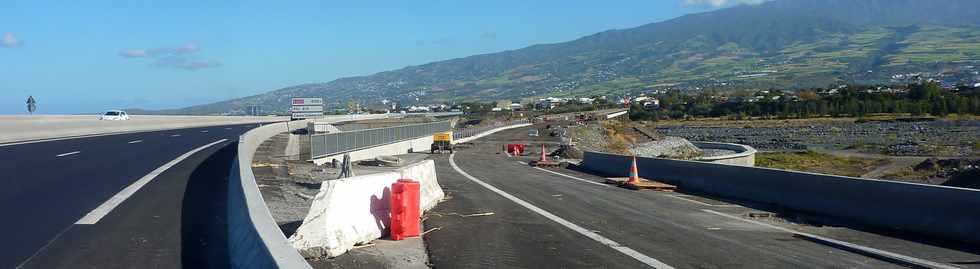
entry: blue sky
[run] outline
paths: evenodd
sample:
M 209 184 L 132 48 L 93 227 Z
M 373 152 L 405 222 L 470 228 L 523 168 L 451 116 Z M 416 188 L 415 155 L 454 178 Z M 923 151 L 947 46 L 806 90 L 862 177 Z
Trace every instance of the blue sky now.
M 34 1 L 0 0 L 0 114 L 24 114 L 27 95 L 35 95 L 41 113 L 51 114 L 92 112 L 113 108 L 176 108 L 251 95 L 303 83 L 324 82 L 347 76 L 363 75 L 441 60 L 522 48 L 533 44 L 563 42 L 605 30 L 628 28 L 732 4 L 725 0 L 696 0 L 520 1 L 506 0 L 484 1 L 235 1 Z

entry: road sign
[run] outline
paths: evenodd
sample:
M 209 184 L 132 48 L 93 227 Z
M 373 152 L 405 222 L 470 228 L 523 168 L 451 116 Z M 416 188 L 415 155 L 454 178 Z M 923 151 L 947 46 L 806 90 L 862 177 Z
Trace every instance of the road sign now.
M 293 120 L 297 119 L 318 118 L 324 116 L 323 98 L 292 98 L 291 102 L 292 106 L 291 111 L 292 112 L 291 117 Z
M 292 118 L 295 119 L 318 118 L 324 116 L 324 113 L 320 112 L 295 112 L 293 113 L 292 114 Z
M 323 106 L 321 105 L 311 106 L 305 105 L 307 106 L 298 106 L 294 105 L 293 107 L 292 105 L 292 112 L 323 112 L 324 110 Z
M 323 105 L 323 99 L 321 98 L 292 98 L 292 104 L 293 106 L 314 105 Z
M 32 113 L 36 111 L 36 100 L 32 97 L 34 96 L 29 96 L 29 97 L 27 100 L 27 105 L 29 114 L 34 114 Z

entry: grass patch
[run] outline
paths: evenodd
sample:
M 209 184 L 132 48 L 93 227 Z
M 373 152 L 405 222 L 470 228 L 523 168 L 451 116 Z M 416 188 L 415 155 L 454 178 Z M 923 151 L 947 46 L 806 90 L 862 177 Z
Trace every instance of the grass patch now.
M 629 135 L 626 131 L 627 126 L 621 122 L 617 121 L 608 121 L 601 124 L 605 132 L 605 136 L 608 142 L 608 147 L 612 152 L 622 154 L 630 154 L 630 146 L 636 143 L 636 138 Z
M 756 155 L 756 166 L 780 169 L 836 175 L 858 177 L 873 170 L 877 167 L 886 163 L 887 161 L 883 159 L 855 158 L 849 157 L 840 157 L 812 151 L 804 152 L 788 152 L 760 153 Z

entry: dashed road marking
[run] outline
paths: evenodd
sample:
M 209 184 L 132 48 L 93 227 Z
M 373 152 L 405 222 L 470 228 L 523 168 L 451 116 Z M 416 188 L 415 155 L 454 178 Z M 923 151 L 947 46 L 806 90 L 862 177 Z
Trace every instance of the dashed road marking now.
M 72 151 L 74 152 L 70 152 L 56 155 L 56 157 L 63 157 L 78 154 L 82 152 L 80 151 Z
M 955 266 L 913 257 L 865 246 L 838 240 L 797 231 L 790 229 L 769 224 L 707 209 L 702 209 L 702 211 L 731 219 L 738 220 L 789 233 L 799 236 L 808 238 L 825 243 L 868 254 L 879 257 L 882 257 L 897 261 L 927 268 L 956 269 L 961 268 Z
M 523 200 L 501 190 L 470 175 L 457 166 L 454 160 L 455 152 L 449 156 L 449 161 L 454 170 L 470 180 L 538 214 L 587 237 L 654 268 L 673 269 L 673 267 L 653 258 L 634 250 L 619 243 L 575 224 L 540 208 Z
M 136 140 L 128 142 L 128 144 L 134 144 L 143 142 L 143 140 Z
M 196 153 L 214 145 L 227 141 L 227 139 L 222 139 L 203 146 L 202 146 L 184 154 L 152 171 L 113 196 L 108 200 L 77 221 L 75 224 L 86 225 L 96 224 L 116 207 L 126 200 L 155 178 L 167 170 Z
M 174 134 L 169 137 L 179 137 L 182 135 L 180 134 Z
M 203 130 L 199 132 L 203 133 L 207 133 L 210 131 L 206 130 Z

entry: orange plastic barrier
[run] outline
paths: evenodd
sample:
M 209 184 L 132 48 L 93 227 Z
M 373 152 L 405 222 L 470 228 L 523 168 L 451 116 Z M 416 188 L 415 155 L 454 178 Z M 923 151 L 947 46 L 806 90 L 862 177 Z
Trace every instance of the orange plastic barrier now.
M 390 231 L 392 240 L 402 240 L 408 237 L 419 236 L 420 232 L 420 183 L 409 179 L 400 179 L 392 185 Z
M 509 153 L 516 155 L 520 155 L 526 152 L 525 150 L 527 145 L 523 144 L 507 144 L 507 149 L 505 150 Z

